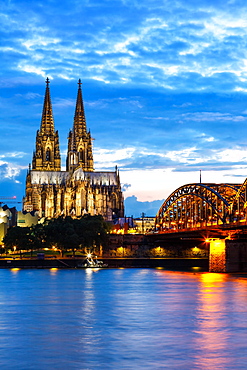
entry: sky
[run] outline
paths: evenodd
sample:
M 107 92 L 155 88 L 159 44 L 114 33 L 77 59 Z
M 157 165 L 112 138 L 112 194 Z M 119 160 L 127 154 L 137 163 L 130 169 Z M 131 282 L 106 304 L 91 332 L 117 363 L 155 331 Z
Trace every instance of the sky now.
M 247 174 L 247 7 L 246 1 L 238 0 L 172 0 L 69 0 L 24 1 L 0 0 L 0 139 L 0 198 L 16 196 L 20 203 L 25 193 L 25 178 L 35 145 L 36 132 L 40 126 L 45 87 L 45 79 L 49 76 L 55 127 L 59 132 L 60 148 L 64 168 L 67 146 L 67 135 L 72 126 L 79 78 L 82 82 L 84 103 L 87 125 L 94 139 L 94 154 L 95 170 L 113 171 L 118 165 L 125 199 L 125 215 L 139 217 L 143 211 L 146 216 L 155 216 L 163 202 L 173 191 L 186 184 L 199 182 L 201 177 L 203 183 L 243 183 Z

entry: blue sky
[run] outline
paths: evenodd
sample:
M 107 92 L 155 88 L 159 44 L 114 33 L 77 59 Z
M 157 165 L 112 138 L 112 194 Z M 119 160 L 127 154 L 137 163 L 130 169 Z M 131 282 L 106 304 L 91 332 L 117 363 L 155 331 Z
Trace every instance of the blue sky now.
M 94 138 L 95 170 L 112 170 L 118 164 L 126 202 L 126 215 L 139 216 L 142 211 L 151 216 L 157 212 L 159 205 L 172 191 L 186 183 L 199 182 L 199 174 L 201 169 L 203 182 L 223 182 L 242 183 L 247 175 L 247 6 L 245 1 L 207 0 L 194 1 L 128 0 L 86 0 L 6 1 L 2 0 L 0 10 L 0 115 L 1 119 L 0 176 L 1 196 L 16 196 L 20 202 L 25 191 L 25 176 L 35 145 L 36 131 L 40 125 L 46 77 L 49 76 L 55 126 L 59 133 L 61 151 L 64 165 L 67 146 L 68 131 L 72 127 L 78 79 L 82 79 L 87 125 Z

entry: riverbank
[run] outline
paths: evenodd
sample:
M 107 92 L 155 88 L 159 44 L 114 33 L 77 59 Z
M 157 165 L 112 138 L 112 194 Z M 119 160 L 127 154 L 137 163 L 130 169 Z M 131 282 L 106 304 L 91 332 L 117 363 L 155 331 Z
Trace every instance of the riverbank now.
M 162 268 L 171 270 L 200 271 L 209 271 L 209 265 L 208 258 L 100 258 L 110 268 Z M 24 269 L 59 268 L 78 268 L 84 260 L 80 258 L 68 258 L 32 259 L 13 259 L 8 258 L 4 259 L 0 259 L 0 268 L 20 268 Z

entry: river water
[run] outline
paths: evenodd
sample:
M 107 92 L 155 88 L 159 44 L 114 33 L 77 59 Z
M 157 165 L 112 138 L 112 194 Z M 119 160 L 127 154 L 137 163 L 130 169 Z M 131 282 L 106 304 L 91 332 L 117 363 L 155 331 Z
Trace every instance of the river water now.
M 0 277 L 0 368 L 9 370 L 45 369 L 110 369 L 116 370 L 127 369 L 177 369 L 186 370 L 247 369 L 247 276 L 223 274 L 182 272 L 174 272 L 153 269 L 49 270 L 31 270 L 1 269 Z

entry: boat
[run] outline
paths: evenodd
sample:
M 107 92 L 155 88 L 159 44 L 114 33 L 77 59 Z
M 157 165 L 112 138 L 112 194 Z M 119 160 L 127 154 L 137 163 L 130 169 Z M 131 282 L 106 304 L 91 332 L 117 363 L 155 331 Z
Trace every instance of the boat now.
M 82 264 L 78 264 L 77 267 L 80 268 L 104 268 L 108 267 L 108 264 L 103 263 L 103 261 L 99 261 L 97 258 L 97 256 L 94 257 L 94 260 L 91 254 L 88 254 L 86 258 L 83 262 Z

